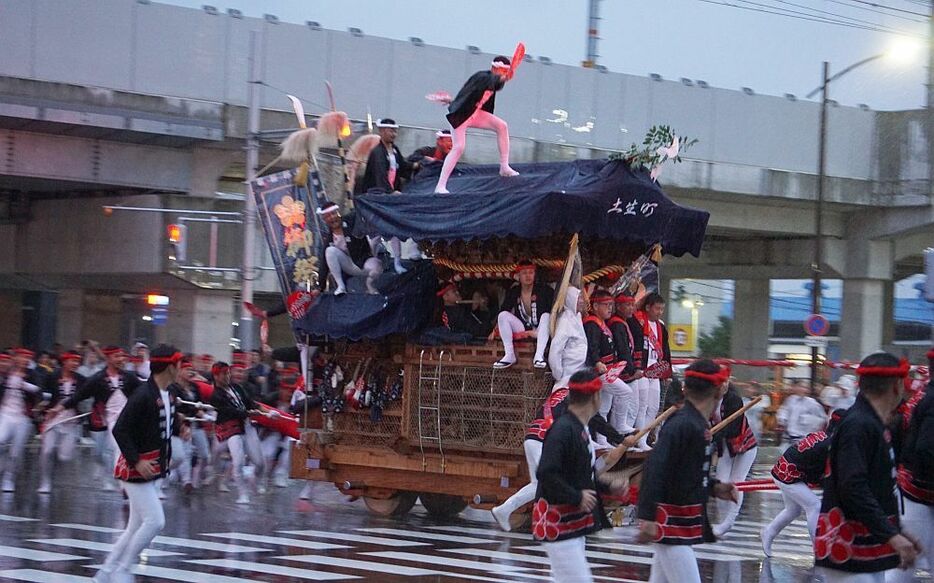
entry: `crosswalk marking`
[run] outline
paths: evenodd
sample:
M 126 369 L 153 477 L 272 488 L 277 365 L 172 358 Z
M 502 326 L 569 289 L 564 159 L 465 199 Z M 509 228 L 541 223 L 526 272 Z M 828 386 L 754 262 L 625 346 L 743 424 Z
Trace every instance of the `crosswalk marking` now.
M 500 560 L 507 561 L 526 562 L 541 565 L 550 566 L 550 562 L 548 558 L 534 555 L 530 555 L 501 551 L 496 551 L 485 549 L 465 548 L 459 549 L 438 549 L 439 551 L 447 553 L 454 553 Z M 611 565 L 596 563 L 590 563 L 590 568 L 606 568 L 611 567 Z
M 34 522 L 38 519 L 21 517 L 12 515 L 0 514 L 0 521 L 19 522 Z
M 16 569 L 10 570 L 0 571 L 0 579 L 12 581 L 21 581 L 35 583 L 92 583 L 91 577 L 87 577 L 32 569 Z
M 531 568 L 477 561 L 473 561 L 413 553 L 389 551 L 382 552 L 363 552 L 362 555 L 398 560 L 470 569 L 495 572 L 500 574 L 513 573 L 529 573 Z
M 234 570 L 241 570 L 274 575 L 280 575 L 292 578 L 306 579 L 318 581 L 331 581 L 361 578 L 353 575 L 346 575 L 306 569 L 300 569 L 286 566 L 227 559 L 209 559 L 207 560 L 189 560 L 185 562 Z
M 133 567 L 131 571 L 134 575 L 138 575 L 165 579 L 187 583 L 251 583 L 255 580 L 196 571 L 171 568 L 140 564 Z M 95 570 L 99 570 L 103 565 L 89 565 L 88 567 Z
M 406 576 L 436 576 L 442 573 L 437 571 L 386 563 L 380 563 L 320 555 L 295 555 L 274 557 L 279 560 L 295 561 L 308 564 L 329 566 L 380 572 L 388 574 Z
M 59 539 L 29 539 L 30 542 L 55 546 L 62 546 L 109 553 L 112 549 L 114 544 L 95 541 L 90 541 L 68 538 L 61 538 Z M 170 556 L 177 556 L 181 553 L 156 550 L 152 549 L 145 549 L 141 555 L 151 557 Z
M 158 536 L 154 538 L 153 543 L 169 546 L 174 546 L 199 549 L 227 553 L 244 553 L 271 552 L 271 549 L 246 546 L 242 545 L 218 543 L 210 541 L 203 541 L 194 539 L 162 536 Z
M 282 530 L 278 533 L 299 536 L 304 536 L 316 538 L 335 539 L 346 541 L 366 543 L 385 546 L 396 547 L 431 546 L 429 543 L 425 543 L 386 538 L 325 531 L 313 530 Z
M 84 560 L 88 558 L 86 557 L 71 555 L 39 550 L 0 545 L 0 557 L 46 562 L 57 561 L 63 561 Z
M 651 556 L 655 555 L 650 547 L 638 544 L 617 542 L 615 543 L 592 543 L 591 546 L 594 546 L 614 550 L 645 553 Z M 733 561 L 752 560 L 746 557 L 727 553 L 711 553 L 697 552 L 695 547 L 695 554 L 698 559 L 702 559 L 717 561 Z M 722 551 L 724 547 L 717 547 L 716 551 Z
M 250 542 L 271 544 L 289 547 L 303 548 L 314 550 L 322 551 L 353 548 L 352 546 L 335 544 L 318 541 L 313 541 L 291 538 L 261 535 L 246 533 L 229 532 L 227 533 L 203 533 L 202 536 L 214 537 L 232 540 L 240 540 Z
M 430 570 L 382 562 L 373 562 L 320 555 L 301 555 L 299 556 L 287 556 L 277 557 L 277 559 L 339 567 L 397 575 L 408 576 L 448 576 L 460 579 L 466 579 L 496 583 L 505 583 L 500 579 L 494 579 L 483 576 L 449 572 L 438 570 Z M 510 572 L 509 576 L 516 576 Z
M 358 528 L 357 531 L 379 534 L 393 535 L 418 539 L 423 539 L 464 544 L 499 544 L 500 541 L 488 539 L 450 535 L 420 532 L 402 529 L 386 528 Z
M 651 565 L 653 561 L 652 556 L 621 555 L 621 554 L 588 550 L 585 553 L 588 558 L 617 562 L 641 564 L 646 565 Z M 547 552 L 541 544 L 536 546 L 519 547 L 514 550 L 520 550 L 543 553 Z
M 497 529 L 491 525 L 489 529 L 453 526 L 430 526 L 424 527 L 428 530 L 435 531 L 462 533 L 491 536 L 492 537 L 511 538 L 520 540 L 533 541 L 531 534 L 526 534 L 514 532 L 505 532 Z
M 104 533 L 123 533 L 122 529 L 73 523 L 58 523 L 51 526 L 75 530 Z

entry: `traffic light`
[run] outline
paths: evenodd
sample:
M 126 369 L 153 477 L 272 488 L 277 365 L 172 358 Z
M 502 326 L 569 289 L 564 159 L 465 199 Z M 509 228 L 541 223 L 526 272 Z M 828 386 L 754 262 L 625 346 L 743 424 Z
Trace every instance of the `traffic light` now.
M 169 224 L 167 227 L 167 234 L 170 247 L 170 253 L 169 258 L 174 260 L 179 263 L 185 263 L 187 256 L 187 226 L 183 224 Z

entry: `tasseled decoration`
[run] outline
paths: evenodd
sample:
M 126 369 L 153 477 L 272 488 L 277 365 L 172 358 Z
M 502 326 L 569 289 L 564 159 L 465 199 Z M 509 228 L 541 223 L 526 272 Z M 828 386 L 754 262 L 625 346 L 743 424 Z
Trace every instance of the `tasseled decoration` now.
M 319 120 L 317 126 L 322 137 L 326 137 L 330 140 L 334 140 L 346 138 L 350 136 L 350 124 L 348 116 L 345 112 L 337 111 L 332 111 L 322 116 Z
M 284 140 L 280 146 L 282 152 L 278 161 L 290 166 L 297 166 L 312 159 L 317 155 L 318 147 L 318 131 L 313 128 L 307 128 L 292 133 Z

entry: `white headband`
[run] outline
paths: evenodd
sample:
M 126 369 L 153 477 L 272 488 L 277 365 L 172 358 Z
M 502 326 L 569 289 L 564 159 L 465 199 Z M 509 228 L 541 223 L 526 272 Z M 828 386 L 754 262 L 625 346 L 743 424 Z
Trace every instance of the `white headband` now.
M 398 129 L 399 125 L 395 123 L 384 123 L 383 119 L 381 119 L 377 121 L 376 126 L 378 128 L 389 128 Z
M 332 204 L 326 207 L 317 209 L 316 212 L 317 214 L 322 215 L 338 211 L 339 209 L 338 204 Z
M 446 137 L 451 138 L 452 134 L 448 132 L 441 131 L 437 131 L 436 134 L 435 134 L 437 138 L 441 138 Z
M 494 68 L 501 68 L 506 69 L 511 68 L 511 65 L 498 61 L 493 61 L 490 65 Z

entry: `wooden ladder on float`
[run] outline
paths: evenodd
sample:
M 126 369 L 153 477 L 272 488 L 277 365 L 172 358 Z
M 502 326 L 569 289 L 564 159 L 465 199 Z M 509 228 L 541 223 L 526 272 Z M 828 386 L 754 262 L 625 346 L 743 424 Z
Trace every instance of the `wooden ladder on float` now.
M 425 455 L 425 443 L 437 443 L 441 458 L 441 473 L 445 472 L 445 458 L 441 436 L 441 367 L 445 354 L 444 350 L 440 351 L 437 362 L 432 371 L 431 363 L 426 367 L 425 359 L 426 349 L 421 349 L 419 361 L 419 372 L 417 402 L 418 407 L 417 412 L 419 443 L 422 460 L 423 471 L 427 470 L 427 459 Z M 427 382 L 434 388 L 434 399 L 426 398 L 424 389 Z M 426 434 L 426 427 L 425 418 L 426 414 L 432 416 L 432 422 L 427 429 L 434 429 L 430 434 Z M 429 361 L 431 355 L 429 350 Z

